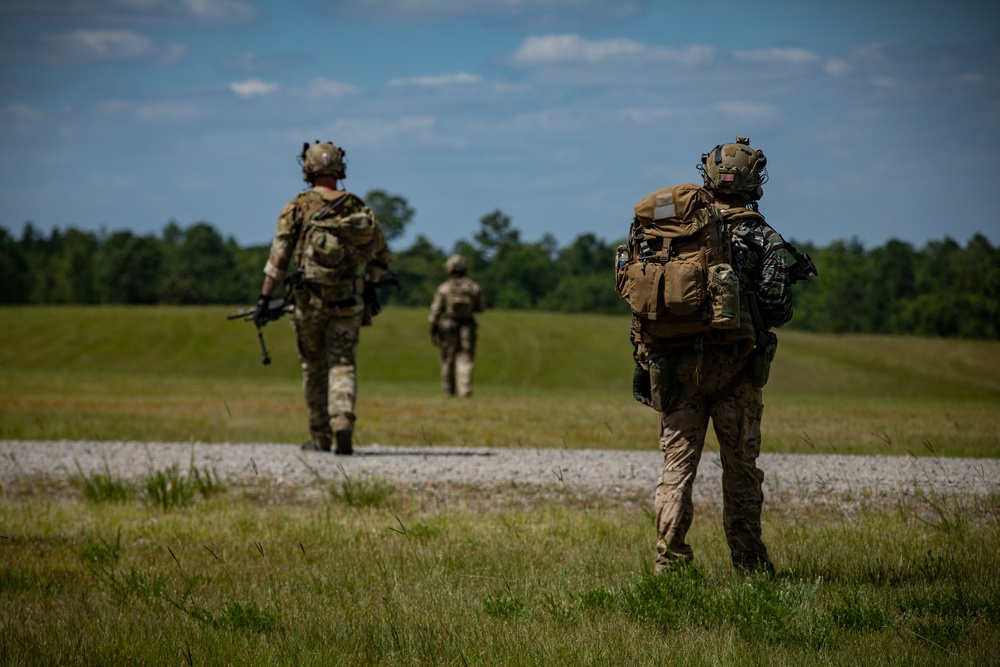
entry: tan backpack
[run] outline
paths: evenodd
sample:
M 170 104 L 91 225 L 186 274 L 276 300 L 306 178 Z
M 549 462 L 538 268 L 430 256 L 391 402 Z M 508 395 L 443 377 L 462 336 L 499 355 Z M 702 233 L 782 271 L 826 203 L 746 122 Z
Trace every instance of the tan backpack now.
M 336 286 L 353 279 L 358 267 L 375 257 L 376 220 L 371 210 L 358 196 L 345 192 L 322 191 L 314 189 L 304 193 L 303 211 L 306 217 L 296 253 L 296 265 L 302 270 L 302 277 L 306 282 Z
M 743 329 L 751 323 L 741 321 L 740 278 L 734 269 L 731 232 L 722 211 L 708 191 L 699 185 L 687 183 L 658 190 L 637 202 L 627 246 L 619 246 L 616 270 L 616 284 L 619 295 L 629 303 L 642 333 L 655 338 L 674 338 L 718 330 Z
M 445 315 L 446 319 L 465 320 L 470 319 L 474 316 L 477 300 L 478 288 L 470 278 L 462 277 L 457 279 L 451 279 L 448 284 L 447 302 Z

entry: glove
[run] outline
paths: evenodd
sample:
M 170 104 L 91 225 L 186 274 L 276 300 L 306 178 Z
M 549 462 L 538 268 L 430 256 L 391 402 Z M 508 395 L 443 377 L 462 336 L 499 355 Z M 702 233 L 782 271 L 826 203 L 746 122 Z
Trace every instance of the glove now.
M 379 314 L 382 308 L 374 282 L 365 279 L 363 289 L 362 298 L 369 311 L 372 316 Z
M 258 298 L 254 314 L 253 321 L 257 327 L 264 327 L 270 319 L 269 307 L 270 298 L 262 293 Z
M 439 325 L 435 323 L 430 328 L 430 333 L 432 344 L 437 345 L 440 343 L 440 329 Z
M 633 395 L 636 400 L 645 405 L 651 407 L 653 405 L 651 393 L 651 379 L 650 372 L 637 364 L 633 376 Z

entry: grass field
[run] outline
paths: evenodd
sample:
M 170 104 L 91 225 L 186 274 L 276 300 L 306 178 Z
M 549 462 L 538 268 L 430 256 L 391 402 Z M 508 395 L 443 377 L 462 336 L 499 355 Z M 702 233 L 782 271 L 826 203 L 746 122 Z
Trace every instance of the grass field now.
M 731 570 L 716 508 L 702 508 L 689 537 L 699 556 L 690 571 L 656 576 L 648 571 L 656 536 L 648 507 L 523 489 L 497 497 L 471 489 L 396 489 L 384 479 L 315 484 L 310 496 L 261 483 L 170 503 L 158 481 L 124 493 L 121 479 L 76 485 L 100 491 L 68 497 L 43 486 L 6 490 L 0 506 L 0 656 L 2 665 L 665 665 L 910 665 L 979 667 L 1000 664 L 999 499 L 908 498 L 892 510 L 869 508 L 847 516 L 826 508 L 766 506 L 764 528 L 779 575 L 744 579 Z
M 254 327 L 241 321 L 226 322 L 227 308 L 0 307 L 0 439 L 108 439 L 232 442 L 256 441 L 297 443 L 305 439 L 305 418 L 293 333 L 286 318 L 264 329 L 274 363 L 263 367 Z M 643 449 L 655 447 L 655 414 L 631 399 L 631 350 L 627 340 L 628 320 L 621 317 L 490 311 L 483 316 L 473 400 L 446 399 L 440 396 L 436 350 L 429 344 L 424 310 L 388 308 L 362 334 L 359 356 L 358 443 Z M 781 331 L 778 353 L 765 394 L 764 451 L 1000 457 L 1000 342 L 865 336 L 838 336 Z
M 615 499 L 516 486 L 499 493 L 458 486 L 403 487 L 379 478 L 316 479 L 304 488 L 279 487 L 267 479 L 228 488 L 207 470 L 152 470 L 140 481 L 79 473 L 68 487 L 26 478 L 0 488 L 0 665 L 747 665 L 963 665 L 1000 665 L 1000 498 L 911 494 L 870 500 L 863 496 L 839 508 L 765 502 L 764 535 L 779 573 L 775 578 L 739 577 L 730 566 L 718 507 L 699 506 L 689 539 L 699 558 L 690 570 L 656 577 L 649 572 L 656 540 L 649 498 Z M 0 438 L 299 442 L 305 423 L 292 335 L 285 321 L 266 327 L 274 364 L 262 367 L 252 326 L 225 321 L 223 308 L 0 308 Z M 627 321 L 609 317 L 493 312 L 484 315 L 475 398 L 463 401 L 439 397 L 435 351 L 428 343 L 423 310 L 387 309 L 363 335 L 360 362 L 359 440 L 378 443 L 547 447 L 655 448 L 655 415 L 631 399 Z M 765 451 L 997 457 L 1000 396 L 1000 344 L 861 336 L 825 336 L 785 332 L 766 394 Z

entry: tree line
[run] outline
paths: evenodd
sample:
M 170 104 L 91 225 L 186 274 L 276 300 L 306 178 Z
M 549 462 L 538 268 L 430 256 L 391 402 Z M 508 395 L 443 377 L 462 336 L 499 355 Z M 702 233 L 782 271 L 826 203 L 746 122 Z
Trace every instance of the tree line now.
M 126 230 L 94 233 L 70 227 L 44 234 L 27 222 L 18 238 L 0 226 L 0 304 L 249 304 L 256 300 L 269 245 L 242 247 L 231 237 L 225 239 L 209 222 L 199 222 L 185 228 L 170 220 L 159 234 L 138 235 Z M 1000 339 L 1000 253 L 983 234 L 975 234 L 964 246 L 949 238 L 928 242 L 921 249 L 898 239 L 868 250 L 857 239 L 836 241 L 824 247 L 795 244 L 814 259 L 820 275 L 795 286 L 795 316 L 787 328 L 836 333 L 881 333 Z M 375 189 L 363 197 L 376 213 L 394 253 L 392 268 L 400 280 L 401 290 L 383 290 L 383 302 L 411 306 L 429 306 L 435 287 L 447 277 L 443 266 L 448 254 L 462 254 L 470 263 L 470 274 L 481 284 L 489 308 L 620 314 L 630 312 L 614 289 L 613 257 L 621 239 L 608 241 L 585 232 L 563 245 L 551 234 L 533 242 L 524 241 L 509 216 L 497 209 L 483 216 L 474 237 L 457 241 L 448 253 L 420 235 L 403 251 L 393 247 L 416 213 L 403 197 Z

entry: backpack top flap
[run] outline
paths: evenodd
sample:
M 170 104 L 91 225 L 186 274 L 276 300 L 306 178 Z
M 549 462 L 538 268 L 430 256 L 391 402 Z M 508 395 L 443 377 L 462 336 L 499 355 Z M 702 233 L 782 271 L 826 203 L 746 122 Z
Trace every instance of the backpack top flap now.
M 313 213 L 310 221 L 313 225 L 330 229 L 347 242 L 356 245 L 364 245 L 371 241 L 375 232 L 375 220 L 370 208 L 366 206 L 362 200 L 354 194 L 342 192 L 325 192 L 321 194 L 326 204 Z
M 706 226 L 720 221 L 719 210 L 710 194 L 703 187 L 690 183 L 686 183 L 657 190 L 639 201 L 635 206 L 635 217 L 644 234 L 654 237 L 671 238 L 693 235 Z

